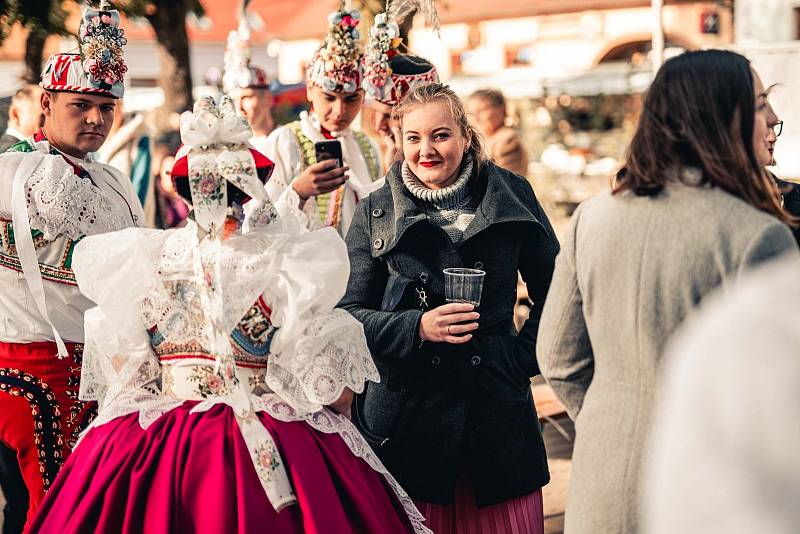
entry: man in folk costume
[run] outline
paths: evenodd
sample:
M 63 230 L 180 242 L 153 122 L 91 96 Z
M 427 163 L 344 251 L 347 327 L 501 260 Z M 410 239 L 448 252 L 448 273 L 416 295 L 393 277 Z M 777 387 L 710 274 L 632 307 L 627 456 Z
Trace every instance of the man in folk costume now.
M 276 128 L 272 114 L 272 95 L 269 89 L 269 81 L 264 69 L 251 64 L 252 48 L 250 23 L 245 12 L 250 0 L 241 0 L 238 29 L 230 32 L 227 42 L 224 60 L 223 91 L 233 98 L 238 114 L 246 118 L 254 134 L 250 142 L 258 152 L 265 153 L 269 134 Z
M 421 2 L 417 0 L 396 0 L 388 3 L 386 12 L 377 15 L 370 31 L 370 37 L 364 59 L 364 79 L 362 84 L 374 113 L 374 128 L 380 135 L 383 160 L 386 170 L 391 165 L 402 145 L 399 122 L 391 118 L 392 109 L 415 85 L 439 82 L 439 76 L 433 64 L 423 58 L 400 51 L 402 44 L 399 28 L 405 18 L 418 10 L 424 15 L 437 32 L 440 24 L 433 1 Z
M 84 330 L 83 313 L 93 304 L 79 293 L 71 267 L 72 249 L 84 236 L 135 226 L 143 211 L 127 177 L 111 167 L 94 162 L 87 154 L 97 151 L 104 142 L 112 124 L 115 106 L 123 94 L 123 76 L 127 70 L 122 57 L 123 31 L 119 27 L 119 14 L 103 2 L 100 8 L 85 10 L 80 30 L 80 52 L 52 55 L 43 70 L 41 106 L 46 119 L 43 128 L 30 138 L 15 145 L 0 157 L 0 442 L 13 454 L 3 458 L 17 464 L 26 488 L 6 495 L 8 499 L 20 499 L 25 510 L 25 489 L 29 494 L 28 519 L 32 517 L 84 426 L 89 423 L 94 407 L 78 400 Z
M 279 128 L 270 135 L 265 155 L 275 162 L 275 170 L 266 187 L 271 197 L 275 198 L 289 187 L 298 195 L 300 205 L 308 217 L 310 227 L 333 226 L 343 237 L 347 231 L 359 200 L 373 191 L 382 171 L 377 145 L 364 134 L 349 128 L 363 106 L 364 92 L 362 88 L 362 56 L 358 44 L 359 33 L 356 29 L 360 16 L 358 10 L 348 11 L 343 7 L 329 15 L 329 30 L 325 41 L 317 51 L 307 70 L 307 97 L 312 105 L 311 112 L 300 114 L 300 120 Z M 342 147 L 343 167 L 333 160 L 316 162 L 314 143 L 338 138 Z

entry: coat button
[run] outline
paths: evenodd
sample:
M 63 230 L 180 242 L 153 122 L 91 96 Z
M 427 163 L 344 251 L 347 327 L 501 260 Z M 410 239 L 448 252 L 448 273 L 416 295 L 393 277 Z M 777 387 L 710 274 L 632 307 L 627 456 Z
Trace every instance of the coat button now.
M 476 366 L 480 365 L 481 361 L 481 357 L 477 355 L 473 355 L 470 360 L 470 362 L 472 366 Z
M 384 214 L 384 210 L 380 208 L 376 208 L 372 210 L 372 217 L 377 218 L 379 218 L 383 216 Z
M 428 282 L 430 279 L 429 273 L 423 272 L 419 274 L 419 278 L 422 283 L 428 283 Z
M 373 242 L 373 248 L 377 250 L 378 250 L 382 249 L 384 245 L 384 241 L 381 239 L 375 239 Z
M 431 366 L 435 367 L 439 365 L 441 360 L 439 356 L 433 356 L 431 359 L 430 364 L 431 362 Z
M 483 262 L 479 261 L 476 261 L 474 264 L 474 268 L 479 270 L 483 270 L 484 269 L 484 265 Z

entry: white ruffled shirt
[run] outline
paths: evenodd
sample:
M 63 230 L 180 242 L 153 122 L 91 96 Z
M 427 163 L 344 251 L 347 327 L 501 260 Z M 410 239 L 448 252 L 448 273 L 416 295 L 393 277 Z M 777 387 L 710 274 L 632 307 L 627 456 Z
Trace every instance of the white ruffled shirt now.
M 346 184 L 341 216 L 341 235 L 345 236 L 355 213 L 357 202 L 382 186 L 382 180 L 373 181 L 370 175 L 368 164 L 352 130 L 347 129 L 336 133 L 336 138 L 341 142 L 344 164 L 351 168 L 348 172 L 349 178 Z M 271 133 L 267 139 L 264 154 L 275 163 L 275 168 L 271 177 L 265 187 L 271 198 L 276 199 L 280 194 L 304 169 L 304 160 L 302 150 L 295 135 L 288 126 L 282 126 Z M 302 112 L 299 119 L 302 133 L 314 143 L 327 140 L 322 132 L 319 120 L 314 113 Z M 318 212 L 318 207 L 313 197 L 304 204 L 303 211 L 308 216 L 311 229 L 322 226 Z M 369 143 L 380 173 L 381 165 L 380 152 L 375 142 L 369 138 Z
M 12 190 L 15 177 L 25 166 L 32 165 L 25 188 L 30 226 L 43 232 L 45 237 L 36 241 L 36 251 L 43 277 L 46 310 L 55 327 L 65 341 L 84 342 L 83 314 L 93 304 L 76 288 L 69 265 L 64 265 L 62 255 L 69 251 L 68 239 L 76 240 L 84 236 L 135 226 L 143 216 L 142 208 L 128 179 L 115 169 L 87 158 L 83 160 L 66 155 L 51 155 L 48 141 L 33 143 L 34 152 L 11 152 L 0 155 L 0 217 L 3 221 L 0 254 L 0 341 L 22 343 L 53 341 L 53 330 L 39 311 L 9 240 L 6 223 L 12 220 Z M 85 169 L 91 175 L 91 180 L 78 177 L 64 158 Z M 83 210 L 85 216 L 77 215 Z

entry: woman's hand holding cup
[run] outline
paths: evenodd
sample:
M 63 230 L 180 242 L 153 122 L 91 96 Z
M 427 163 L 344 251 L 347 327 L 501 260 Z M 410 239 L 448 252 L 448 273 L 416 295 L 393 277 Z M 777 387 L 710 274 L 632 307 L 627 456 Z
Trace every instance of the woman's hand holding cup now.
M 481 315 L 475 311 L 475 306 L 467 303 L 449 303 L 425 312 L 422 316 L 419 328 L 419 336 L 422 340 L 432 342 L 442 342 L 454 344 L 466 343 L 472 339 L 472 332 L 478 328 L 478 320 Z

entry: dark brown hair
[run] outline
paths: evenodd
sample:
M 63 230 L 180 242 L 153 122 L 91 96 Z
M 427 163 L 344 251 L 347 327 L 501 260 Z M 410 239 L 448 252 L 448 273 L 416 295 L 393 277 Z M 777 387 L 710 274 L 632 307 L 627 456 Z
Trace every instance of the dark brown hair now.
M 796 223 L 795 219 L 782 209 L 779 194 L 773 182 L 757 162 L 752 142 L 755 116 L 754 80 L 749 61 L 742 55 L 724 49 L 686 52 L 665 62 L 646 94 L 642 114 L 623 167 L 617 174 L 612 187 L 614 194 L 629 190 L 638 195 L 657 195 L 674 176 L 681 176 L 675 171 L 684 166 L 694 166 L 702 171 L 701 183 L 716 186 L 789 224 Z

